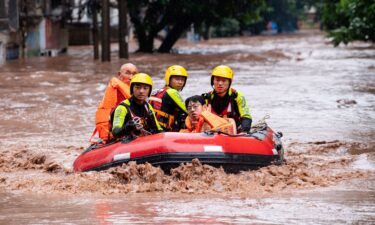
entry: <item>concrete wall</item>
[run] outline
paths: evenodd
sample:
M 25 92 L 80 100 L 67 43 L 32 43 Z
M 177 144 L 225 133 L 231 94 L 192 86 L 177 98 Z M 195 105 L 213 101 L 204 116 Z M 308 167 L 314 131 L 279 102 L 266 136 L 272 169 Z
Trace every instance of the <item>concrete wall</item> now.
M 5 56 L 6 58 L 5 53 L 5 46 L 0 40 L 0 65 L 4 63 L 6 59 Z
M 8 40 L 8 35 L 6 33 L 8 32 L 1 32 L 0 30 L 0 65 L 3 64 L 6 60 L 6 44 Z
M 45 45 L 45 49 L 56 49 L 60 50 L 68 47 L 68 31 L 66 28 L 62 28 L 60 24 L 60 22 L 53 22 L 52 20 L 48 19 L 44 19 L 45 23 L 45 33 L 44 35 L 46 43 Z
M 40 42 L 41 34 L 40 36 L 40 31 L 37 26 L 36 28 L 32 29 L 31 29 L 27 32 L 26 43 L 26 55 L 29 56 L 39 56 L 40 54 L 41 49 L 40 46 Z
M 68 30 L 61 27 L 59 22 L 54 22 L 48 18 L 44 18 L 37 27 L 29 30 L 27 35 L 26 42 L 26 48 L 27 56 L 56 56 L 60 52 L 65 51 L 68 47 Z

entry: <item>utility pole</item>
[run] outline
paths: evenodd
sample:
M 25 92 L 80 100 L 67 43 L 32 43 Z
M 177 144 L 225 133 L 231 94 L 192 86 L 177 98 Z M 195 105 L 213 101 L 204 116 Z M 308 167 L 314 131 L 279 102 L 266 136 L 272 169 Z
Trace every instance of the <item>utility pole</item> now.
M 98 26 L 97 13 L 97 9 L 98 5 L 96 1 L 91 6 L 92 11 L 93 23 L 92 34 L 93 40 L 94 54 L 94 58 L 95 60 L 99 59 L 99 48 L 98 31 Z
M 129 57 L 128 46 L 129 36 L 128 32 L 127 13 L 128 15 L 127 1 L 125 0 L 118 0 L 119 21 L 119 58 L 124 58 L 128 59 Z
M 109 0 L 102 0 L 102 41 L 101 39 L 102 45 L 102 62 L 109 61 L 110 61 L 110 24 L 109 5 Z

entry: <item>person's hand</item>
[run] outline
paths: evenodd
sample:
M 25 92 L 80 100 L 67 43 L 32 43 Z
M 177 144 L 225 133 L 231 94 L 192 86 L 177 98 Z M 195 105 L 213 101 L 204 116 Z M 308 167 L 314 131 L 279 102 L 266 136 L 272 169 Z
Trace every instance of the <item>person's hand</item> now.
M 136 124 L 133 120 L 129 120 L 125 125 L 124 129 L 126 133 L 129 133 L 135 130 L 136 130 Z
M 140 129 L 141 131 L 143 127 L 142 123 L 141 118 L 137 117 L 134 117 L 132 120 L 133 123 L 134 121 L 135 129 L 139 131 Z

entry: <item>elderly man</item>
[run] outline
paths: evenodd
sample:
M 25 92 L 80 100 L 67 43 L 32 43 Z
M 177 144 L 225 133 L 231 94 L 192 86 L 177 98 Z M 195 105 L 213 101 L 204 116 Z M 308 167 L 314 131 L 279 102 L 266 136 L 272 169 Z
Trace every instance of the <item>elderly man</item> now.
M 111 113 L 115 109 L 117 105 L 126 99 L 130 98 L 130 90 L 129 85 L 132 78 L 138 71 L 137 67 L 131 63 L 123 64 L 117 74 L 117 77 L 113 77 L 109 82 L 102 100 L 99 105 L 96 112 L 96 128 L 93 133 L 90 139 L 98 132 L 102 143 L 106 143 L 110 139 L 112 138 L 112 134 L 110 130 L 110 126 L 109 121 Z

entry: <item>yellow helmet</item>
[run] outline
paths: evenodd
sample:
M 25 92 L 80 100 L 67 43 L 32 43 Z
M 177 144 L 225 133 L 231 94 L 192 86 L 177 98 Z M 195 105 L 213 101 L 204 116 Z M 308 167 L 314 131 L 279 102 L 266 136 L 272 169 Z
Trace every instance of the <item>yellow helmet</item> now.
M 230 67 L 223 65 L 218 65 L 220 66 L 216 66 L 212 71 L 211 76 L 211 87 L 213 84 L 213 77 L 216 76 L 225 78 L 230 79 L 230 83 L 232 83 L 234 75 L 232 69 Z
M 181 66 L 177 65 L 173 65 L 168 68 L 165 73 L 165 81 L 167 86 L 169 85 L 171 76 L 181 76 L 186 77 L 187 80 L 188 74 L 185 68 Z M 186 79 L 185 82 L 186 84 Z
M 153 82 L 152 79 L 148 74 L 144 73 L 138 73 L 134 75 L 130 82 L 130 93 L 132 96 L 133 92 L 133 84 L 138 83 L 145 84 L 150 86 L 150 88 L 149 97 L 151 94 Z

